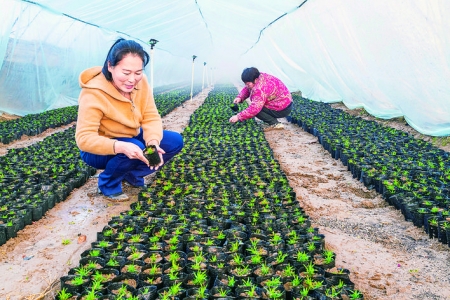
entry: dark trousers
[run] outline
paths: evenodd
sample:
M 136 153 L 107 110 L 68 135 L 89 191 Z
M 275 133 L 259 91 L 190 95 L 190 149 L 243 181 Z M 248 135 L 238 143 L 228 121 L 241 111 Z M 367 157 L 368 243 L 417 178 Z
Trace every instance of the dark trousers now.
M 283 110 L 279 111 L 270 110 L 265 107 L 256 115 L 257 118 L 270 125 L 274 125 L 274 124 L 278 123 L 278 118 L 282 118 L 288 116 L 292 110 L 293 103 L 291 101 L 291 104 Z
M 107 196 L 122 192 L 122 181 L 124 180 L 135 186 L 144 186 L 144 177 L 156 171 L 150 169 L 145 163 L 137 159 L 129 159 L 125 154 L 107 155 L 98 155 L 86 152 L 80 151 L 81 159 L 87 164 L 95 168 L 105 170 L 99 175 L 98 182 L 98 186 L 102 193 Z M 183 149 L 183 140 L 181 134 L 175 132 L 163 130 L 163 138 L 159 146 L 166 152 L 163 156 L 164 164 Z M 143 150 L 145 149 L 145 142 L 143 139 L 143 130 L 138 136 L 131 138 L 115 138 L 119 141 L 131 142 L 137 145 Z

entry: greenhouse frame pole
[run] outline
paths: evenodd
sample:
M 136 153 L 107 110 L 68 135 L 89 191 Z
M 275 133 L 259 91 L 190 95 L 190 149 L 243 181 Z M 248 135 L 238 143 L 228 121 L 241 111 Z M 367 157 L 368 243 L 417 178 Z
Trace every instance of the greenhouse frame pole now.
M 154 79 L 154 75 L 152 74 L 154 74 L 153 69 L 154 65 L 153 64 L 153 54 L 154 50 L 152 49 L 151 48 L 150 55 L 150 71 L 151 79 L 150 77 L 151 81 L 150 83 L 151 89 L 151 93 L 153 94 Z
M 194 64 L 195 58 L 198 56 L 194 55 L 192 57 L 192 72 L 191 85 L 190 100 L 192 100 L 193 96 L 193 90 L 194 74 Z
M 206 63 L 205 61 L 203 64 L 204 65 L 203 69 L 202 84 L 202 92 L 204 88 L 205 77 Z
M 158 41 L 159 40 L 154 39 L 150 39 L 149 43 L 151 47 L 150 54 L 150 83 L 151 93 L 153 96 L 154 83 L 153 85 L 154 80 L 153 69 L 154 64 L 153 63 L 153 57 L 154 47 Z

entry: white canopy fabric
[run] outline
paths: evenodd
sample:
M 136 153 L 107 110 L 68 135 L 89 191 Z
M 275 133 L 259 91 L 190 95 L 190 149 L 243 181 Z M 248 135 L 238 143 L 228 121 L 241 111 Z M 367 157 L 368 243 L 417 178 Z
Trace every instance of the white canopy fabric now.
M 424 134 L 441 136 L 450 134 L 450 29 L 450 2 L 443 0 L 342 0 L 286 0 L 280 1 L 258 0 L 133 0 L 79 0 L 75 1 L 47 0 L 28 1 L 0 0 L 0 111 L 21 115 L 77 104 L 79 72 L 88 67 L 103 64 L 108 50 L 117 37 L 138 40 L 150 54 L 149 39 L 159 40 L 153 51 L 153 80 L 155 87 L 190 81 L 194 69 L 194 84 L 241 83 L 240 76 L 244 68 L 252 66 L 281 78 L 291 91 L 301 91 L 304 97 L 323 102 L 342 102 L 349 108 L 364 107 L 371 115 L 386 119 L 403 116 L 412 127 Z

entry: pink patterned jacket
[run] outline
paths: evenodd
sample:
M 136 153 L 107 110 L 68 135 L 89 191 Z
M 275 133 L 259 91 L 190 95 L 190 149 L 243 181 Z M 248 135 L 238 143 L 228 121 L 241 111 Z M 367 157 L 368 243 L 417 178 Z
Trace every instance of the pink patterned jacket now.
M 271 75 L 264 73 L 260 73 L 257 82 L 251 90 L 246 87 L 243 88 L 239 94 L 238 97 L 243 101 L 249 97 L 251 102 L 249 106 L 244 110 L 237 114 L 239 120 L 242 121 L 253 118 L 265 107 L 271 110 L 280 111 L 286 108 L 292 101 L 292 97 L 289 91 L 282 81 Z

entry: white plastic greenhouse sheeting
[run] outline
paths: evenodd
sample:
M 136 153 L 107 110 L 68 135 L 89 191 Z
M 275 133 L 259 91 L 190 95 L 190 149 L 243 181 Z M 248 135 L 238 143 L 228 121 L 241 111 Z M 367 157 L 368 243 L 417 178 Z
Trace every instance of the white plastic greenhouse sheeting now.
M 156 87 L 179 82 L 190 82 L 194 64 L 195 84 L 222 82 L 240 83 L 240 74 L 245 67 L 254 66 L 283 80 L 292 91 L 301 90 L 304 96 L 317 101 L 330 102 L 342 101 L 350 108 L 363 107 L 374 116 L 387 119 L 404 115 L 410 125 L 422 133 L 437 136 L 450 134 L 450 74 L 449 70 L 450 48 L 450 0 L 342 0 L 285 0 L 281 1 L 257 0 L 135 0 L 131 1 L 91 0 L 64 1 L 58 0 L 39 0 L 32 2 L 13 0 L 0 0 L 0 110 L 21 115 L 76 104 L 79 90 L 77 79 L 81 70 L 90 66 L 103 64 L 106 53 L 113 41 L 120 36 L 138 40 L 144 44 L 151 38 L 159 40 L 154 51 L 154 83 Z M 192 55 L 198 56 L 193 64 Z

